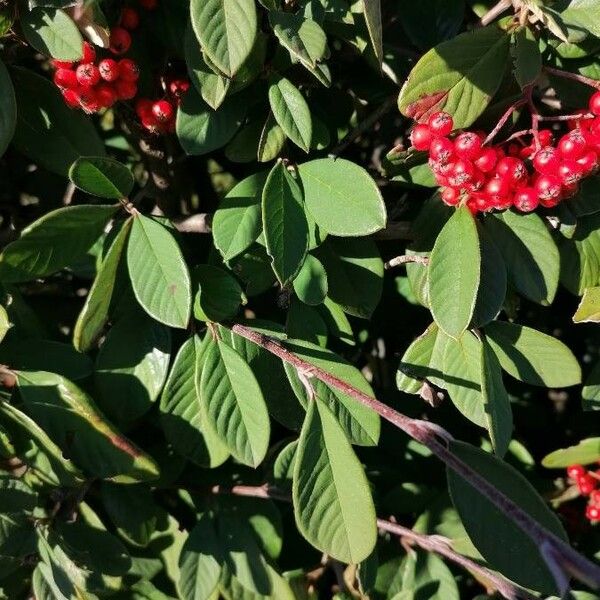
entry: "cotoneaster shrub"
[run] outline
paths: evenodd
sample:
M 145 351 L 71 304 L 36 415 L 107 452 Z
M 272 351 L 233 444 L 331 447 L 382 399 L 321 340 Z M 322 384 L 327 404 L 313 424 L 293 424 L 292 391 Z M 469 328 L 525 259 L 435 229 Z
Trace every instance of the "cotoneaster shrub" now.
M 600 0 L 422 0 L 413 3 L 366 0 L 0 0 L 0 598 L 19 599 L 243 600 L 274 599 L 456 600 L 465 598 L 600 598 L 600 335 Z

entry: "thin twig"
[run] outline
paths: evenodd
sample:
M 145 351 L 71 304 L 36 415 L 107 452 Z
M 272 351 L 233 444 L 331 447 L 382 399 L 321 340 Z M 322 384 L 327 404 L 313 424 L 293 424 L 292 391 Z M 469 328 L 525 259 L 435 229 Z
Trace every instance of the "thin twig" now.
M 409 263 L 415 263 L 420 264 L 426 266 L 429 264 L 429 258 L 425 256 L 415 255 L 401 255 L 391 259 L 384 265 L 385 269 L 390 269 L 402 265 Z
M 582 75 L 547 66 L 542 68 L 548 73 L 562 78 L 573 80 L 598 90 L 600 90 L 600 81 L 598 81 Z
M 553 115 L 549 116 L 539 115 L 538 118 L 539 121 L 560 121 L 579 120 L 583 120 L 594 119 L 595 115 L 592 113 L 576 113 L 578 114 L 562 115 Z
M 373 410 L 389 422 L 426 447 L 452 470 L 467 482 L 526 533 L 538 547 L 549 547 L 554 557 L 559 557 L 563 571 L 596 589 L 600 586 L 600 567 L 581 555 L 567 543 L 541 525 L 511 499 L 495 488 L 487 479 L 456 455 L 449 447 L 448 440 L 452 438 L 448 432 L 445 438 L 440 437 L 441 428 L 430 423 L 408 417 L 324 370 L 309 363 L 292 352 L 281 342 L 240 324 L 235 324 L 230 327 L 233 332 L 258 345 L 288 363 L 321 381 L 332 388 L 340 391 Z
M 484 141 L 484 145 L 485 145 L 492 141 L 515 111 L 522 106 L 527 103 L 527 99 L 523 98 L 511 104 L 505 112 L 500 119 L 497 124 Z
M 498 17 L 512 6 L 511 0 L 500 0 L 497 4 L 492 7 L 487 13 L 483 15 L 478 23 L 478 25 L 482 27 L 488 25 Z

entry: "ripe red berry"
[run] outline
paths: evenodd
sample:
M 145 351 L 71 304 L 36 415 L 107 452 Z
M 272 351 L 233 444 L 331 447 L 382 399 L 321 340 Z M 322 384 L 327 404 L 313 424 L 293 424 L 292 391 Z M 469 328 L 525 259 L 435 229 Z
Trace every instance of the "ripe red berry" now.
M 150 112 L 143 115 L 140 118 L 141 123 L 144 128 L 152 132 L 157 132 L 159 128 L 160 124 L 154 115 Z
M 110 36 L 110 49 L 114 54 L 121 55 L 128 51 L 131 45 L 131 37 L 128 31 L 121 27 L 116 27 L 112 29 Z
M 152 114 L 152 108 L 153 102 L 146 98 L 140 98 L 136 103 L 135 107 L 136 113 L 141 120 L 144 115 Z
M 139 69 L 137 63 L 130 59 L 126 58 L 120 60 L 118 64 L 118 70 L 120 79 L 127 81 L 134 82 L 139 79 Z
M 434 135 L 445 136 L 451 133 L 454 127 L 454 123 L 451 115 L 445 112 L 440 112 L 435 113 L 430 116 L 427 123 L 431 131 Z
M 80 98 L 78 92 L 74 89 L 65 89 L 61 91 L 65 102 L 69 108 L 76 108 L 80 106 Z
M 535 182 L 534 187 L 536 189 L 541 204 L 546 207 L 553 207 L 560 201 L 562 190 L 562 185 L 560 180 L 557 176 L 543 174 L 539 176 Z
M 112 82 L 116 81 L 119 78 L 120 72 L 118 64 L 114 59 L 108 58 L 104 59 L 99 63 L 98 68 L 101 76 L 105 81 Z
M 83 53 L 82 59 L 78 62 L 83 63 L 94 63 L 96 59 L 96 52 L 94 48 L 91 44 L 86 41 L 83 42 L 82 55 Z
M 120 22 L 121 26 L 128 30 L 132 30 L 136 29 L 139 25 L 139 15 L 137 11 L 130 7 L 126 7 L 122 10 Z
M 596 489 L 597 485 L 597 480 L 589 474 L 584 474 L 577 479 L 576 483 L 580 493 L 582 495 L 588 496 Z
M 73 62 L 67 61 L 63 61 L 54 59 L 50 61 L 54 68 L 59 69 L 72 69 L 74 64 Z
M 414 148 L 419 151 L 424 151 L 429 150 L 433 137 L 433 135 L 428 125 L 422 124 L 416 124 L 412 130 L 410 136 L 411 143 Z
M 522 187 L 515 191 L 513 199 L 513 204 L 520 212 L 531 212 L 535 210 L 539 204 L 538 192 L 532 187 Z
M 482 189 L 486 182 L 486 178 L 484 174 L 479 170 L 475 169 L 471 181 L 467 183 L 466 188 L 471 192 L 477 192 Z
M 589 501 L 592 504 L 600 507 L 600 490 L 596 489 L 590 495 Z
M 457 155 L 463 158 L 473 160 L 477 158 L 480 152 L 482 145 L 482 140 L 478 135 L 472 132 L 463 132 L 456 137 L 454 141 L 454 149 Z
M 152 107 L 152 113 L 160 123 L 164 123 L 168 122 L 172 120 L 174 116 L 174 109 L 172 104 L 166 100 L 159 100 L 154 103 Z
M 455 164 L 451 162 L 447 162 L 435 161 L 431 158 L 428 163 L 431 169 L 439 180 L 440 177 L 447 177 L 452 171 Z
M 153 10 L 157 8 L 158 4 L 158 0 L 138 0 L 141 7 L 142 6 L 144 9 L 149 10 Z
M 598 116 L 600 116 L 600 91 L 594 93 L 591 97 L 589 101 L 589 108 L 592 113 Z
M 176 100 L 179 103 L 185 93 L 189 90 L 190 84 L 189 80 L 185 79 L 175 79 L 169 83 L 169 92 Z
M 76 73 L 76 77 L 79 84 L 85 87 L 92 87 L 99 82 L 101 77 L 99 69 L 94 64 L 90 63 L 81 63 L 77 68 Z
M 444 203 L 451 206 L 455 206 L 458 202 L 460 198 L 460 192 L 455 188 L 449 187 L 445 187 L 441 192 L 441 198 Z
M 117 94 L 114 88 L 108 84 L 104 83 L 97 86 L 96 90 L 97 99 L 100 107 L 107 108 L 111 107 L 117 100 Z
M 496 173 L 501 177 L 507 177 L 512 184 L 517 184 L 526 180 L 528 176 L 527 169 L 524 162 L 520 159 L 515 157 L 509 156 L 501 159 L 496 166 Z
M 592 505 L 587 505 L 585 514 L 587 519 L 593 522 L 599 521 L 600 519 L 600 508 L 597 507 Z
M 470 161 L 462 159 L 458 159 L 454 164 L 452 169 L 448 176 L 449 185 L 459 188 L 464 186 L 472 181 L 475 171 L 473 164 Z
M 441 163 L 449 163 L 454 154 L 454 145 L 448 138 L 439 136 L 441 137 L 434 137 L 429 148 L 430 156 L 433 161 Z
M 560 164 L 558 171 L 558 175 L 564 185 L 572 185 L 579 182 L 583 176 L 584 172 L 584 168 L 577 162 L 573 160 L 566 159 Z
M 533 165 L 536 171 L 542 174 L 551 175 L 557 171 L 561 163 L 561 159 L 558 151 L 552 147 L 545 147 L 536 153 L 533 159 Z
M 478 169 L 484 173 L 488 173 L 492 171 L 496 165 L 498 159 L 496 150 L 492 148 L 483 148 L 477 159 L 475 161 L 475 165 Z
M 98 111 L 100 107 L 97 98 L 94 88 L 87 87 L 85 88 L 80 88 L 79 91 L 80 104 L 84 111 L 88 113 L 93 113 Z
M 566 471 L 569 478 L 573 480 L 576 480 L 587 473 L 586 468 L 579 464 L 575 464 L 569 466 Z
M 547 129 L 541 129 L 538 133 L 538 140 L 542 148 L 551 145 L 553 141 L 553 134 L 551 130 Z
M 558 149 L 563 157 L 566 158 L 575 160 L 584 155 L 587 149 L 587 144 L 585 137 L 579 129 L 576 129 L 564 135 L 560 140 L 558 144 Z
M 583 168 L 584 175 L 588 175 L 594 172 L 598 169 L 599 161 L 597 152 L 591 150 L 585 153 L 581 158 L 577 159 L 577 163 Z
M 115 90 L 119 100 L 129 100 L 135 97 L 137 93 L 137 86 L 135 82 L 131 82 L 122 80 L 118 80 L 115 84 Z
M 508 179 L 504 177 L 494 177 L 488 181 L 485 187 L 485 193 L 491 198 L 496 200 L 500 198 L 505 198 L 510 192 L 510 183 Z
M 53 80 L 56 85 L 61 88 L 65 88 L 74 89 L 78 86 L 78 79 L 76 74 L 74 70 L 60 68 L 54 73 Z

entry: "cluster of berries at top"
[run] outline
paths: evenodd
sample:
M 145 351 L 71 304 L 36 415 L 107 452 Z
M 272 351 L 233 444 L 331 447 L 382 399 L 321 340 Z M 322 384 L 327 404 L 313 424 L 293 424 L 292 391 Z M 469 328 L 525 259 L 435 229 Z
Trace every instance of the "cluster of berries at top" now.
M 474 213 L 513 208 L 523 212 L 532 212 L 540 205 L 547 208 L 555 207 L 561 200 L 573 197 L 577 193 L 581 179 L 598 170 L 600 149 L 600 91 L 590 98 L 589 111 L 583 111 L 568 121 L 569 129 L 554 145 L 553 131 L 546 129 L 527 132 L 531 139 L 527 145 L 522 135 L 513 142 L 496 145 L 488 144 L 484 133 L 465 131 L 453 135 L 454 125 L 452 116 L 444 112 L 437 112 L 431 115 L 426 123 L 416 124 L 411 132 L 411 143 L 416 150 L 428 152 L 430 167 L 441 189 L 441 198 L 447 204 L 453 206 L 464 204 Z
M 585 511 L 585 515 L 588 520 L 593 523 L 600 522 L 600 471 L 587 470 L 584 466 L 577 464 L 567 467 L 567 476 L 577 487 L 581 495 L 588 498 L 588 503 Z

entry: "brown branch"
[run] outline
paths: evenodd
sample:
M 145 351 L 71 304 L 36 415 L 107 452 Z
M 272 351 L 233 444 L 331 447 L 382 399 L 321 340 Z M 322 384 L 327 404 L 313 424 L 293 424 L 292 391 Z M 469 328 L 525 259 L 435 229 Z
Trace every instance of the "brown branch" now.
M 426 266 L 429 264 L 429 258 L 425 256 L 415 255 L 403 255 L 392 258 L 384 265 L 385 269 L 390 269 L 402 265 L 409 263 L 415 263 L 420 264 Z
M 600 586 L 600 567 L 577 552 L 567 543 L 543 527 L 517 504 L 497 489 L 478 472 L 452 452 L 447 443 L 453 437 L 437 425 L 406 416 L 322 369 L 304 360 L 288 350 L 282 342 L 269 337 L 241 324 L 233 324 L 230 329 L 235 333 L 256 344 L 305 373 L 342 392 L 376 412 L 383 418 L 428 448 L 451 469 L 472 486 L 498 509 L 515 523 L 540 547 L 547 548 L 553 557 L 558 557 L 563 571 L 596 589 Z
M 394 522 L 378 518 L 377 523 L 378 529 L 409 540 L 423 549 L 440 555 L 471 572 L 478 575 L 492 584 L 495 590 L 508 600 L 515 600 L 519 598 L 528 599 L 535 598 L 523 589 L 509 581 L 499 574 L 458 553 L 452 549 L 447 539 L 437 535 L 428 535 L 419 533 Z M 213 494 L 227 494 L 241 496 L 276 500 L 286 502 L 291 502 L 290 495 L 267 484 L 259 486 L 235 485 L 231 487 L 216 485 L 208 490 Z M 194 488 L 187 491 L 195 492 Z
M 598 81 L 582 75 L 547 66 L 544 66 L 543 69 L 548 73 L 555 76 L 576 81 L 582 84 L 586 85 L 595 89 L 600 90 L 600 81 Z
M 512 4 L 510 0 L 499 0 L 487 13 L 483 15 L 477 25 L 482 27 L 488 25 L 503 13 L 510 8 Z

